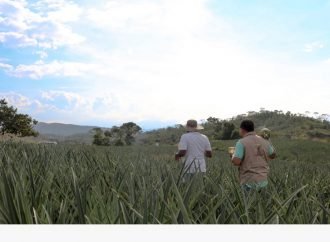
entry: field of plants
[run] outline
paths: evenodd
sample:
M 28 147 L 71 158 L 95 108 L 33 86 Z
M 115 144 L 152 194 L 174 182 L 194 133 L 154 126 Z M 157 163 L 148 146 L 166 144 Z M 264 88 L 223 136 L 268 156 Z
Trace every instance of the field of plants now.
M 10 143 L 0 143 L 0 224 L 81 224 L 85 223 L 98 224 L 263 224 L 328 224 L 330 220 L 330 144 L 307 141 L 294 141 L 274 140 L 280 157 L 271 163 L 270 186 L 264 192 L 244 194 L 239 187 L 236 168 L 231 165 L 225 151 L 227 146 L 232 146 L 233 141 L 214 143 L 215 155 L 208 163 L 208 174 L 204 177 L 197 176 L 188 183 L 182 183 L 181 165 L 172 159 L 176 150 L 175 146 L 154 147 L 150 146 L 112 147 L 45 145 Z

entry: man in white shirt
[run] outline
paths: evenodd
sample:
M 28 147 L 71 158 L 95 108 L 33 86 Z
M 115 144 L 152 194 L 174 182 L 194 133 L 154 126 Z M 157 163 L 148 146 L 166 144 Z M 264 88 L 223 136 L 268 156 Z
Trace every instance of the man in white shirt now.
M 198 132 L 204 128 L 199 125 L 196 120 L 188 120 L 186 125 L 187 133 L 182 136 L 178 147 L 179 151 L 175 156 L 175 159 L 178 161 L 184 157 L 184 173 L 182 174 L 186 174 L 189 176 L 199 172 L 204 173 L 206 172 L 206 157 L 211 159 L 212 155 L 212 150 L 208 137 Z

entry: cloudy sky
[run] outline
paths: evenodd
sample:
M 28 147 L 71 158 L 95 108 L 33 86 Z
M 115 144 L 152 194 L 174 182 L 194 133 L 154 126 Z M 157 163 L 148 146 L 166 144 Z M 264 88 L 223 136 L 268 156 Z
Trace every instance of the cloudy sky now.
M 226 118 L 262 107 L 272 110 L 276 109 L 303 113 L 307 111 L 323 113 L 330 113 L 330 0 L 268 0 L 106 0 L 0 0 L 0 98 L 6 98 L 12 104 L 41 121 L 99 125 L 107 126 L 133 120 L 142 124 L 145 128 L 180 122 L 190 118 L 202 119 L 211 116 Z

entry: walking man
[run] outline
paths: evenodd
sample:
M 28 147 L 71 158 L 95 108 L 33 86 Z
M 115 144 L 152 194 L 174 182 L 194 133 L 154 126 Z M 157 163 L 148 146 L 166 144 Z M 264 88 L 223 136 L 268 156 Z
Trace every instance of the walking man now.
M 254 131 L 254 123 L 250 120 L 244 120 L 240 126 L 240 135 L 242 138 L 237 142 L 236 146 L 235 151 L 232 157 L 232 162 L 234 165 L 239 167 L 239 175 L 240 183 L 242 187 L 245 191 L 256 190 L 258 191 L 268 186 L 268 180 L 269 167 L 268 162 L 276 157 L 275 149 L 274 148 L 269 141 L 257 135 Z
M 188 120 L 186 126 L 187 132 L 181 138 L 178 146 L 179 152 L 175 155 L 175 159 L 178 161 L 182 158 L 184 158 L 184 173 L 185 180 L 189 180 L 195 173 L 199 173 L 206 174 L 206 158 L 212 158 L 212 151 L 210 143 L 208 137 L 198 132 L 204 128 L 198 124 L 196 120 Z

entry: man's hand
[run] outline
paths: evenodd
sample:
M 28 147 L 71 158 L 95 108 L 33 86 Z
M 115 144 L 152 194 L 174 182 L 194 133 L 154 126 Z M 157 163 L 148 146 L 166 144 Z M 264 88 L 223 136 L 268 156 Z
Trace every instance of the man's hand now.
M 208 158 L 212 158 L 212 151 L 206 151 L 205 154 L 206 157 Z
M 274 159 L 278 156 L 277 155 L 275 152 L 269 156 L 269 159 L 273 160 Z
M 233 164 L 233 165 L 238 166 L 240 166 L 242 161 L 242 160 L 236 157 L 233 157 L 231 160 Z
M 186 150 L 180 150 L 175 156 L 175 160 L 177 161 L 181 160 L 179 159 L 183 157 L 186 155 Z

